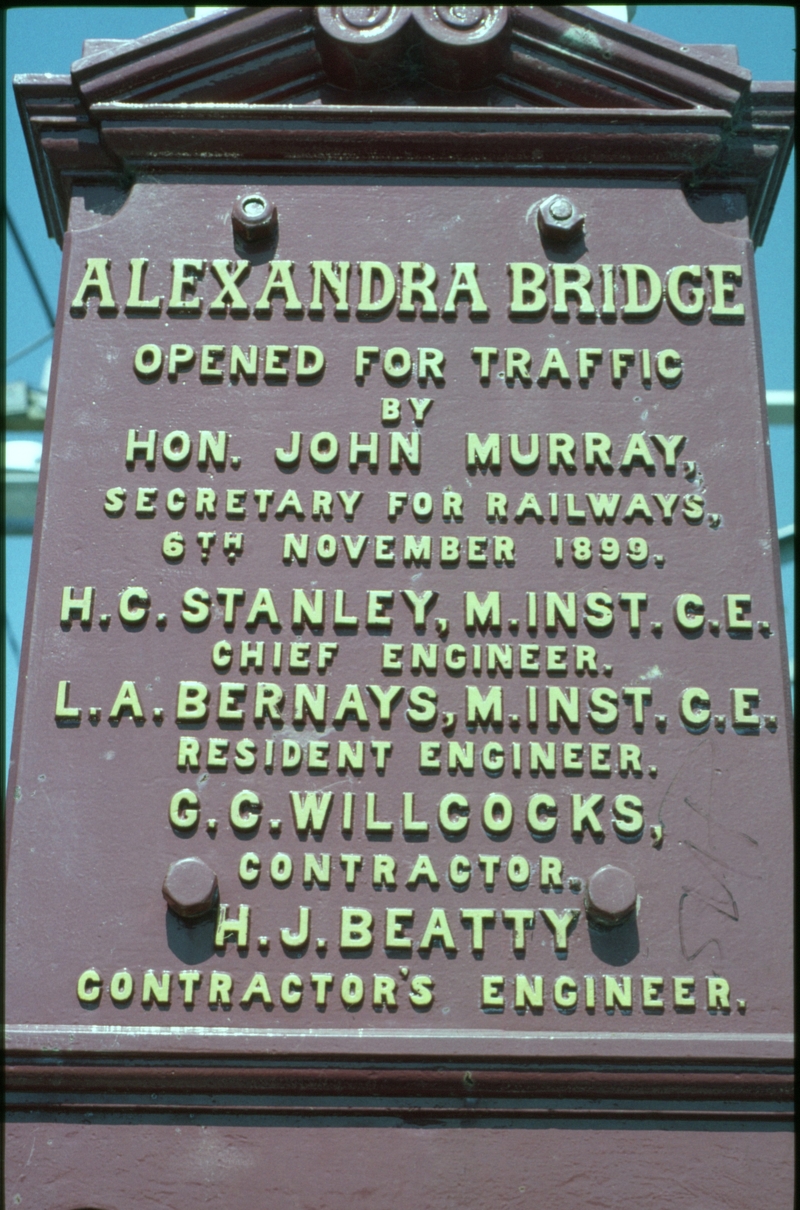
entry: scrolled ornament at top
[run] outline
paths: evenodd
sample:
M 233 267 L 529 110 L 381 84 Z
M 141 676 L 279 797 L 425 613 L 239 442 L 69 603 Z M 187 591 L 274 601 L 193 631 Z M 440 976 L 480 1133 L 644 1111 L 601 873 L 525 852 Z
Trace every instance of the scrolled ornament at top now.
M 439 5 L 411 9 L 418 25 L 424 33 L 435 40 L 455 46 L 472 46 L 494 40 L 503 32 L 508 20 L 508 8 L 504 6 Z
M 450 91 L 471 91 L 486 85 L 501 69 L 506 50 L 506 36 L 509 11 L 506 6 L 443 5 L 438 6 L 328 6 L 316 8 L 318 49 L 332 85 L 354 91 L 381 91 L 420 80 Z
M 374 5 L 370 6 L 320 6 L 315 10 L 320 29 L 332 38 L 353 46 L 365 46 L 391 38 L 409 22 L 413 11 L 408 7 Z

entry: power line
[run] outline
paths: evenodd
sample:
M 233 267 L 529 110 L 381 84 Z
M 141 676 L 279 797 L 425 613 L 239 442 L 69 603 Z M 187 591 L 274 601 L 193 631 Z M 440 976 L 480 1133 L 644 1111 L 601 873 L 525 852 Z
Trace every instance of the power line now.
M 6 640 L 10 647 L 15 660 L 18 664 L 21 657 L 20 644 L 13 629 L 7 610 L 5 613 L 5 624 Z
M 35 268 L 14 222 L 7 208 L 3 206 L 5 217 L 15 242 L 52 329 L 55 327 L 55 317 Z
M 53 330 L 21 349 L 11 356 L 6 359 L 5 363 L 6 367 L 28 354 L 34 351 L 42 345 L 53 338 Z

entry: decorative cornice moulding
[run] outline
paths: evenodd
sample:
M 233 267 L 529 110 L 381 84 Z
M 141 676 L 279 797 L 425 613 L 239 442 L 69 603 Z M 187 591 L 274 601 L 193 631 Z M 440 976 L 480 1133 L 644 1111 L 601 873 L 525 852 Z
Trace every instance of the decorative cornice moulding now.
M 124 191 L 139 176 L 195 170 L 250 176 L 279 172 L 514 173 L 532 178 L 564 175 L 671 180 L 692 191 L 725 187 L 745 193 L 754 242 L 762 241 L 792 144 L 794 113 L 792 84 L 756 83 L 727 47 L 686 47 L 584 7 L 488 6 L 291 6 L 225 9 L 127 42 L 89 42 L 68 76 L 17 76 L 15 90 L 49 231 L 62 240 L 73 186 L 105 184 Z

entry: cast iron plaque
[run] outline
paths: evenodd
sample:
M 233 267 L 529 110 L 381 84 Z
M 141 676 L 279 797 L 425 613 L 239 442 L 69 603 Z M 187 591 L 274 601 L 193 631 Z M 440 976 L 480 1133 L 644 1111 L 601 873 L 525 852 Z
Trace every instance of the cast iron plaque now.
M 752 258 L 737 194 L 692 207 L 679 187 L 463 180 L 311 183 L 276 176 L 259 183 L 137 183 L 116 213 L 91 189 L 74 196 L 64 265 L 11 789 L 7 995 L 11 1050 L 225 1055 L 477 1055 L 513 1058 L 783 1059 L 789 1055 L 791 875 L 788 696 Z

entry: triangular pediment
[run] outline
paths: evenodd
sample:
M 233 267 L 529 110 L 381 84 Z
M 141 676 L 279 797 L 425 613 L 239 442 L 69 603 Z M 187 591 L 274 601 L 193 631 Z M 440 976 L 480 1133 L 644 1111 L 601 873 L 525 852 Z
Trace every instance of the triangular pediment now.
M 582 7 L 494 6 L 475 10 L 412 7 L 357 9 L 295 6 L 282 8 L 231 8 L 200 19 L 187 21 L 133 41 L 88 45 L 89 54 L 72 65 L 71 80 L 88 106 L 99 102 L 226 103 L 349 103 L 526 105 L 535 107 L 642 108 L 734 108 L 750 86 L 751 74 L 733 62 L 729 47 L 686 47 Z M 443 10 L 481 14 L 473 24 L 457 16 L 449 26 L 438 16 Z
M 544 177 L 564 174 L 676 180 L 689 189 L 732 187 L 745 191 L 754 241 L 762 240 L 793 140 L 793 92 L 791 84 L 759 84 L 737 63 L 734 48 L 681 45 L 581 6 L 370 6 L 357 7 L 229 8 L 128 41 L 90 41 L 68 76 L 17 76 L 14 87 L 49 231 L 60 240 L 75 184 L 105 184 L 122 191 L 141 175 L 180 173 L 232 173 L 244 176 L 278 172 L 511 172 Z

